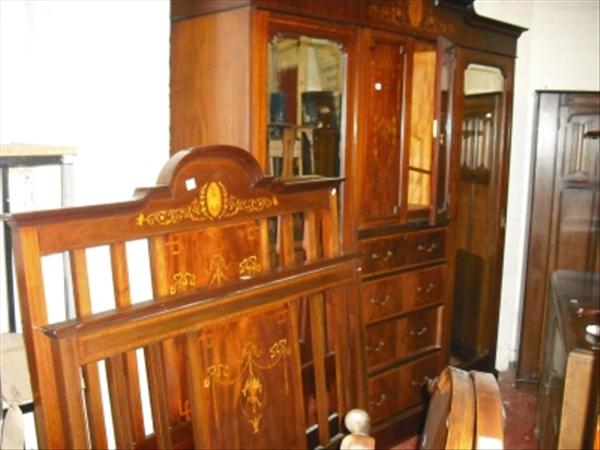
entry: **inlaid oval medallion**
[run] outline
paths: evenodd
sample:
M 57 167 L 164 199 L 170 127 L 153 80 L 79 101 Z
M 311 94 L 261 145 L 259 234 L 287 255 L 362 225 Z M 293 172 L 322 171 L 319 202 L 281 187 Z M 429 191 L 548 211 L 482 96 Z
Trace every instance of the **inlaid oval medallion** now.
M 408 0 L 408 6 L 407 4 L 408 11 L 408 15 L 410 24 L 415 28 L 419 27 L 421 25 L 423 18 L 423 0 Z
M 213 181 L 208 184 L 206 188 L 206 205 L 208 214 L 213 218 L 217 218 L 220 216 L 223 206 L 223 194 L 221 186 L 216 182 Z

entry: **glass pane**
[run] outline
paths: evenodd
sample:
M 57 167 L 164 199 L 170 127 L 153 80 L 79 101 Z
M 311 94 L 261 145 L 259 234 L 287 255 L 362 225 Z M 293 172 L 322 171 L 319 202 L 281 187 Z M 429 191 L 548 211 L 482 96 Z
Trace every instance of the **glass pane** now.
M 436 57 L 436 46 L 428 43 L 417 42 L 414 49 L 413 62 L 413 76 L 410 127 L 409 174 L 408 191 L 408 203 L 409 209 L 427 208 L 431 202 L 431 175 L 434 137 L 432 132 L 433 128 L 435 101 Z
M 303 36 L 288 36 L 276 35 L 269 45 L 268 83 L 269 99 L 268 136 L 268 172 L 273 175 L 282 176 L 317 174 L 327 176 L 340 176 L 342 172 L 341 137 L 344 102 L 345 76 L 345 65 L 346 57 L 339 44 L 334 41 Z

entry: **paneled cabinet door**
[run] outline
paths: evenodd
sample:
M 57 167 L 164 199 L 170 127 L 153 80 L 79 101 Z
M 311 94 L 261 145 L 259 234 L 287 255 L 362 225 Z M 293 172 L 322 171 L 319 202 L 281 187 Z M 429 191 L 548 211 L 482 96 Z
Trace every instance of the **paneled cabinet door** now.
M 406 63 L 406 43 L 389 35 L 363 29 L 361 37 L 361 59 L 364 63 L 361 68 L 361 78 L 359 120 L 361 127 L 358 171 L 360 175 L 359 192 L 359 226 L 364 227 L 382 221 L 398 220 L 400 213 L 400 188 L 401 146 L 402 142 L 401 131 L 403 115 L 404 91 L 404 75 Z

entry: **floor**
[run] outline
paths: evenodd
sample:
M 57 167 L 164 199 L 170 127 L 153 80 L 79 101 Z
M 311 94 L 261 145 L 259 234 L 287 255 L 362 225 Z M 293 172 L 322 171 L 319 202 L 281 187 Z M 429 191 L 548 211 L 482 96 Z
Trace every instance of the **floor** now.
M 506 419 L 505 425 L 504 448 L 514 450 L 536 450 L 540 448 L 534 438 L 534 432 L 536 417 L 537 395 L 527 392 L 516 390 L 514 382 L 514 371 L 510 370 L 509 371 L 500 373 L 498 378 L 502 400 L 505 409 Z M 415 450 L 419 448 L 419 436 L 415 436 L 404 441 L 393 447 L 393 450 Z

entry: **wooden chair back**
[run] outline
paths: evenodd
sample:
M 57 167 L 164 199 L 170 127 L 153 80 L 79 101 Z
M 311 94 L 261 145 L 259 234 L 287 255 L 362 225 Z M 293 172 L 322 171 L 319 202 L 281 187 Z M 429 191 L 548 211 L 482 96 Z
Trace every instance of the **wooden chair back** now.
M 14 215 L 7 220 L 12 229 L 24 336 L 26 343 L 39 445 L 44 448 L 239 448 L 276 448 L 324 446 L 341 437 L 341 418 L 357 399 L 350 380 L 355 331 L 350 318 L 359 311 L 356 296 L 356 257 L 340 253 L 337 210 L 340 179 L 309 178 L 285 180 L 266 178 L 250 154 L 234 147 L 214 146 L 179 152 L 163 167 L 156 187 L 136 190 L 134 201 Z M 50 324 L 43 259 L 50 255 L 67 254 L 76 317 Z M 147 301 L 133 301 L 133 278 L 149 272 Z M 102 313 L 95 308 L 97 296 L 106 296 L 106 288 L 91 280 L 100 270 L 110 274 L 108 299 L 103 298 Z M 146 265 L 133 258 L 130 250 L 134 242 L 146 250 Z M 90 271 L 90 255 L 100 246 L 108 255 Z
M 430 386 L 431 397 L 424 429 L 421 439 L 421 449 L 503 449 L 503 428 L 502 405 L 497 381 L 492 374 L 474 371 L 468 372 L 449 366 L 441 374 Z

